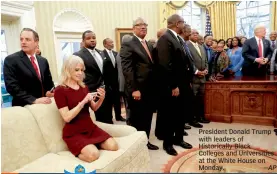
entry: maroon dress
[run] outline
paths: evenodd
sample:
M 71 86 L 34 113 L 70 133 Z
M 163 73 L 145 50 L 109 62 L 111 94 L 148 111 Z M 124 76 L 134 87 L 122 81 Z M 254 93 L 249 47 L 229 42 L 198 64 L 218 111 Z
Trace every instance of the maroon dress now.
M 111 137 L 109 134 L 104 131 L 94 124 L 90 117 L 89 108 L 89 103 L 87 103 L 75 118 L 68 123 L 66 123 L 63 129 L 63 134 L 62 136 L 72 154 L 76 156 L 80 154 L 82 149 L 87 145 L 91 144 L 98 145 L 106 140 Z M 70 111 L 72 109 L 79 104 L 89 92 L 87 86 L 84 88 L 81 87 L 77 90 L 73 89 L 69 87 L 62 86 L 58 86 L 55 90 L 54 97 L 58 109 L 62 108 L 67 106 Z

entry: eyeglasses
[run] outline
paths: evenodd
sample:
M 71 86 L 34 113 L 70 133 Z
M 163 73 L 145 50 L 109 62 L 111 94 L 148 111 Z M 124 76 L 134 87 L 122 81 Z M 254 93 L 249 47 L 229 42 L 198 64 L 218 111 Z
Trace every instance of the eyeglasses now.
M 134 25 L 140 27 L 146 26 L 144 27 L 146 27 L 149 25 L 145 23 L 141 23 L 139 24 Z

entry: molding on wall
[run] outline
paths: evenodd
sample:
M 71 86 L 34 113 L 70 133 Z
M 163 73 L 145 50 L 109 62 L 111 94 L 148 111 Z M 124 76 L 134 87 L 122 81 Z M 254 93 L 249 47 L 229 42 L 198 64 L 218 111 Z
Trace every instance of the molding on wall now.
M 31 10 L 32 10 L 33 6 L 33 1 L 25 2 L 24 1 L 20 2 L 14 2 L 6 1 L 2 1 L 1 4 L 1 14 L 9 15 L 12 16 L 16 16 L 21 17 L 25 13 Z
M 92 24 L 88 18 L 78 11 L 74 9 L 64 9 L 63 11 L 59 13 L 54 17 L 53 24 L 53 31 L 56 32 L 83 32 L 86 30 L 93 30 L 93 28 Z

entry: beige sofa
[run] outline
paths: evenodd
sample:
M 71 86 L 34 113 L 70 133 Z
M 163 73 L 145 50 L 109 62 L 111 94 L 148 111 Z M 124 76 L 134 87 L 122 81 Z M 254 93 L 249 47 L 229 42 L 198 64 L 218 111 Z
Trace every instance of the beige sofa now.
M 120 149 L 117 151 L 109 151 L 101 150 L 99 159 L 91 163 L 84 162 L 73 156 L 69 151 L 61 136 L 64 123 L 56 107 L 55 103 L 48 105 L 44 105 L 40 104 L 36 105 L 30 105 L 23 107 L 2 108 L 2 161 L 2 172 L 33 173 L 41 173 L 45 172 L 50 173 L 62 173 L 66 170 L 74 173 L 75 167 L 80 164 L 85 167 L 87 173 L 96 169 L 99 172 L 123 172 L 150 172 L 150 159 L 147 147 L 147 137 L 145 132 L 138 131 L 134 128 L 126 125 L 113 125 L 95 122 L 98 126 L 114 137 L 118 143 Z

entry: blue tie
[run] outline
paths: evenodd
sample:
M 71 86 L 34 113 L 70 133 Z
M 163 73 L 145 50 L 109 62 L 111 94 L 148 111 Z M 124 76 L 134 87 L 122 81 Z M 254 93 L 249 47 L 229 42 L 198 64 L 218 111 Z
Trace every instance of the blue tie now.
M 186 53 L 187 51 L 191 58 L 192 56 L 186 43 L 184 41 L 184 46 L 186 51 Z
M 208 61 L 210 64 L 211 58 L 211 49 L 209 48 L 207 49 L 208 55 Z

